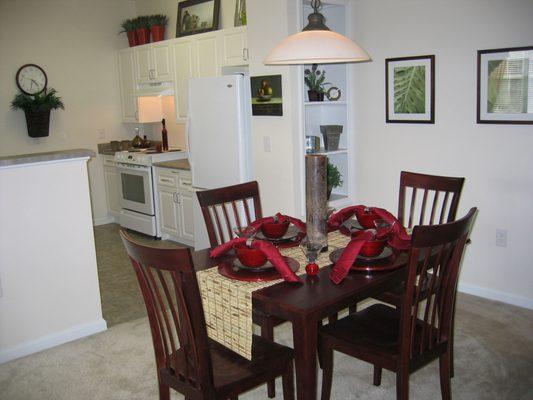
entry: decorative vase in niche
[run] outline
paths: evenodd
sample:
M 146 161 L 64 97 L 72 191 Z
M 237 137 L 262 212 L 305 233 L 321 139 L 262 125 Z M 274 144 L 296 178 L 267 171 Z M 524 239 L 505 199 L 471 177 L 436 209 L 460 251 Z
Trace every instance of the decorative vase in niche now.
M 327 157 L 323 155 L 305 155 L 306 184 L 306 212 L 307 234 L 307 240 L 308 244 L 314 247 L 323 248 L 327 246 L 327 187 Z
M 234 21 L 234 25 L 235 27 L 242 26 L 247 24 L 246 9 L 246 0 L 236 0 L 235 5 Z
M 324 99 L 324 93 L 319 92 L 315 90 L 308 90 L 308 97 L 310 102 L 323 101 Z

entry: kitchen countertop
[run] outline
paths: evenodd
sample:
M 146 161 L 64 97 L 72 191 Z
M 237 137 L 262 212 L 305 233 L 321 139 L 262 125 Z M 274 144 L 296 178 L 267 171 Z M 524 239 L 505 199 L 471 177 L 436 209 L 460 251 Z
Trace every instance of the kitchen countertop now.
M 189 163 L 187 159 L 181 159 L 179 160 L 166 161 L 162 162 L 154 163 L 153 165 L 158 167 L 174 169 L 189 170 L 191 169 Z
M 86 149 L 72 149 L 70 150 L 65 150 L 48 152 L 27 154 L 21 154 L 17 155 L 0 157 L 0 168 L 17 165 L 39 163 L 57 161 L 77 158 L 90 157 L 94 157 L 95 155 L 94 151 Z

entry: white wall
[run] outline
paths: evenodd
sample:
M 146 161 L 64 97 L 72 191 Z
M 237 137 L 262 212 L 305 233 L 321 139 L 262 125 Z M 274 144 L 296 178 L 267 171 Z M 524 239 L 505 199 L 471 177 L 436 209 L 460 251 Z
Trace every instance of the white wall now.
M 120 97 L 115 50 L 128 46 L 125 35 L 117 35 L 122 20 L 134 15 L 134 0 L 46 0 L 0 0 L 0 156 L 77 148 L 97 149 L 95 144 L 134 137 L 120 121 Z M 49 137 L 37 139 L 28 137 L 23 111 L 11 111 L 9 103 L 18 91 L 15 82 L 15 75 L 19 67 L 26 63 L 35 63 L 43 67 L 48 76 L 48 85 L 57 89 L 65 104 L 65 110 L 52 111 Z M 103 174 L 100 164 L 94 160 L 89 163 L 93 212 L 94 219 L 103 218 L 107 215 Z M 99 138 L 98 130 L 105 130 L 105 138 Z
M 107 329 L 102 317 L 88 186 L 86 159 L 79 159 L 22 166 L 0 168 L 0 272 L 2 289 L 0 299 L 0 363 Z
M 396 210 L 400 170 L 418 171 L 433 174 L 467 177 L 458 215 L 464 215 L 472 205 L 480 209 L 472 236 L 472 243 L 467 250 L 461 274 L 460 289 L 473 293 L 533 308 L 533 270 L 530 259 L 533 193 L 533 126 L 525 126 L 476 124 L 476 50 L 483 49 L 533 45 L 533 0 L 403 0 L 357 0 L 353 16 L 355 38 L 371 55 L 373 62 L 353 66 L 357 80 L 357 103 L 354 109 L 358 126 L 356 182 L 359 202 Z M 420 55 L 436 54 L 436 124 L 385 124 L 385 58 Z M 495 228 L 507 229 L 508 233 L 508 247 L 495 247 Z

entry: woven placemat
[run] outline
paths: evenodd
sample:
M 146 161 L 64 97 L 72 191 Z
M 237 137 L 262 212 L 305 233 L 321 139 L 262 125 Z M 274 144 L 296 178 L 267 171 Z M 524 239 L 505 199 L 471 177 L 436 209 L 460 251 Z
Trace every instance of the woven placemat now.
M 252 325 L 252 292 L 281 282 L 282 279 L 266 282 L 248 282 L 233 280 L 218 274 L 218 266 L 197 273 L 209 337 L 250 360 L 253 330 Z M 329 254 L 336 249 L 346 247 L 350 238 L 336 231 L 328 234 L 328 251 L 320 254 L 318 262 L 320 268 L 331 264 Z M 305 274 L 306 257 L 298 246 L 296 247 L 280 249 L 281 254 L 296 259 L 301 266 L 296 274 Z

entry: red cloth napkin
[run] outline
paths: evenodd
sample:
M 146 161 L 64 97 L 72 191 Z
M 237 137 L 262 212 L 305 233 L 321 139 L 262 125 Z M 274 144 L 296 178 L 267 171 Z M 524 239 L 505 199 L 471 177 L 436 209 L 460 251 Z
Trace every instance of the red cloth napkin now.
M 244 230 L 246 231 L 251 230 L 251 232 L 256 232 L 259 230 L 263 223 L 274 222 L 275 218 L 276 217 L 279 222 L 284 222 L 288 220 L 298 228 L 302 233 L 306 233 L 306 224 L 299 219 L 289 216 L 278 213 L 274 216 L 262 218 L 254 221 Z
M 388 244 L 397 250 L 408 250 L 410 247 L 411 238 L 407 233 L 405 229 L 397 219 L 390 213 L 387 210 L 375 207 L 370 207 L 369 210 L 373 212 L 386 221 L 392 226 L 390 233 Z M 357 205 L 344 208 L 336 213 L 332 214 L 328 220 L 328 226 L 334 230 L 339 228 L 342 224 L 345 221 L 354 215 L 356 211 L 363 212 L 366 206 L 362 205 Z
M 268 242 L 259 240 L 252 240 L 251 247 L 259 249 L 275 267 L 285 281 L 292 282 L 302 282 L 302 280 L 292 271 L 279 251 L 275 246 Z M 210 258 L 216 258 L 222 256 L 232 249 L 234 245 L 241 244 L 245 244 L 249 238 L 235 238 L 217 247 L 210 251 Z
M 330 274 L 330 278 L 335 284 L 339 284 L 348 274 L 353 264 L 365 242 L 374 238 L 375 234 L 372 230 L 362 231 L 356 232 L 352 235 L 352 239 L 335 264 Z

